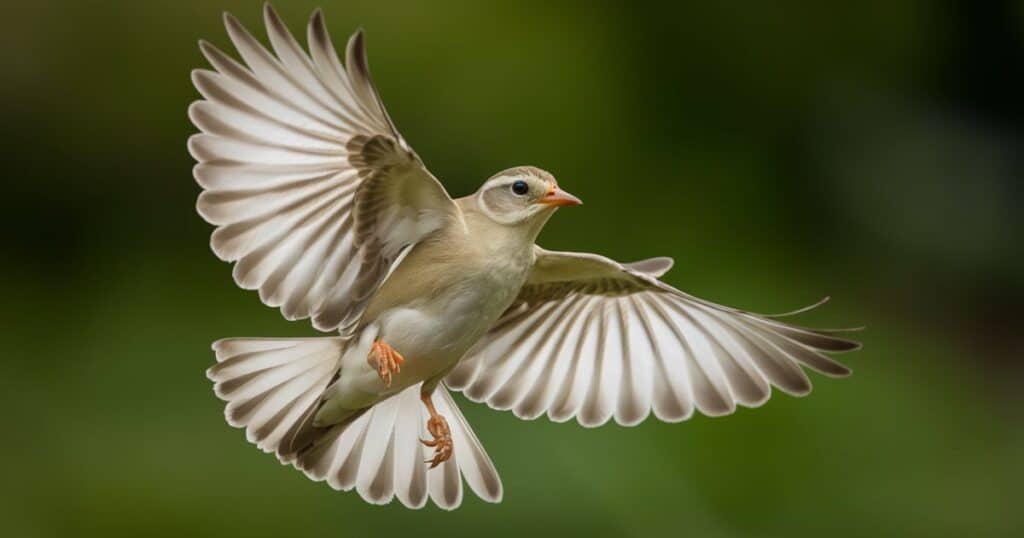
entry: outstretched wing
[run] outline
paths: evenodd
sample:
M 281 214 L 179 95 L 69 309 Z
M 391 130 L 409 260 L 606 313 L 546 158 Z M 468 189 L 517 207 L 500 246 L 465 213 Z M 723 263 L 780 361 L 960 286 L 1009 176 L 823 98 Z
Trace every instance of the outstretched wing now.
M 514 304 L 446 379 L 446 385 L 497 409 L 511 409 L 520 418 L 533 419 L 546 412 L 553 421 L 563 422 L 575 416 L 581 425 L 592 427 L 606 423 L 612 417 L 621 425 L 634 425 L 645 419 L 651 411 L 662 421 L 680 421 L 689 418 L 695 409 L 712 416 L 731 413 L 738 404 L 754 408 L 770 398 L 771 384 L 794 396 L 808 394 L 812 385 L 800 366 L 834 377 L 848 376 L 850 370 L 822 354 L 855 350 L 860 344 L 835 336 L 833 331 L 813 330 L 786 324 L 776 319 L 724 307 L 690 296 L 656 279 L 673 264 L 669 258 L 656 258 L 626 265 L 594 254 L 545 251 L 537 246 L 535 268 Z
M 189 116 L 202 133 L 189 138 L 189 151 L 198 162 L 193 174 L 204 191 L 197 201 L 198 212 L 216 228 L 211 239 L 212 250 L 223 260 L 236 263 L 232 275 L 241 288 L 258 290 L 263 303 L 279 308 L 288 320 L 312 317 L 313 326 L 323 331 L 351 327 L 401 251 L 453 219 L 462 219 L 455 204 L 395 129 L 370 78 L 361 31 L 354 34 L 348 43 L 346 65 L 342 65 L 329 38 L 321 11 L 315 11 L 308 26 L 309 56 L 304 52 L 268 4 L 263 15 L 275 58 L 231 14 L 224 15 L 228 34 L 246 65 L 242 65 L 208 43 L 200 42 L 200 49 L 215 70 L 195 70 L 191 79 L 205 99 L 191 104 Z

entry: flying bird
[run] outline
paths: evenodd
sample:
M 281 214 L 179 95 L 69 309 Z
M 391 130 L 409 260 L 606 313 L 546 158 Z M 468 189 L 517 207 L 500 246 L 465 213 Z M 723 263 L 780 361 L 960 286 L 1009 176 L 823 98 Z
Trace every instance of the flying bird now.
M 349 38 L 343 62 L 333 46 L 321 10 L 314 11 L 307 29 L 308 55 L 268 4 L 263 15 L 273 54 L 228 13 L 223 21 L 241 62 L 202 40 L 199 49 L 213 68 L 193 70 L 192 80 L 203 99 L 191 104 L 188 116 L 201 132 L 189 138 L 188 149 L 197 162 L 193 175 L 202 189 L 196 205 L 200 215 L 215 227 L 210 244 L 217 257 L 233 264 L 233 279 L 290 320 L 310 319 L 314 327 L 331 335 L 307 338 L 228 338 L 213 343 L 217 363 L 207 371 L 230 425 L 245 429 L 247 440 L 313 479 L 380 505 L 396 498 L 407 507 L 420 508 L 430 499 L 444 510 L 460 506 L 464 483 L 482 500 L 500 502 L 504 488 L 492 462 L 448 390 L 530 420 L 545 414 L 552 420 L 596 427 L 611 420 L 629 427 L 652 415 L 668 423 L 686 420 L 697 411 L 714 417 L 766 402 L 773 386 L 793 395 L 806 395 L 812 387 L 803 367 L 838 378 L 851 371 L 826 355 L 860 347 L 834 330 L 810 329 L 698 299 L 660 280 L 674 262 L 665 256 L 625 264 L 593 253 L 548 251 L 536 245 L 538 235 L 557 209 L 582 204 L 549 173 L 533 166 L 517 166 L 494 174 L 472 195 L 453 199 L 397 130 L 369 74 L 362 30 Z

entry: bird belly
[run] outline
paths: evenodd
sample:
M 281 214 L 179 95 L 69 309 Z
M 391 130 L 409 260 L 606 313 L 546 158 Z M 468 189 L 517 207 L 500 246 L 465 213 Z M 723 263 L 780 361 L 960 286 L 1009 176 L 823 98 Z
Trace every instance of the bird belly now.
M 435 377 L 452 367 L 492 325 L 513 300 L 519 287 L 486 285 L 490 282 L 477 282 L 458 286 L 449 291 L 420 304 L 396 308 L 386 313 L 381 320 L 381 338 L 405 356 L 407 366 L 403 366 L 403 373 L 409 372 L 410 384 Z
M 491 277 L 472 278 L 453 285 L 428 298 L 389 308 L 361 330 L 345 353 L 342 362 L 340 379 L 328 390 L 327 400 L 335 400 L 332 406 L 350 409 L 366 407 L 417 383 L 433 379 L 451 369 L 476 341 L 485 334 L 515 298 L 522 281 Z M 368 362 L 369 348 L 375 340 L 382 340 L 399 352 L 405 360 L 400 372 L 393 375 L 391 386 L 385 386 L 375 369 Z

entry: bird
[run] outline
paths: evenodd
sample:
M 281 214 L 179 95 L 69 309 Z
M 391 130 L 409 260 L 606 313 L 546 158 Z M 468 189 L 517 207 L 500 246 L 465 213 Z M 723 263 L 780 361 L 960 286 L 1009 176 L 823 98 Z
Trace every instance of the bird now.
M 396 499 L 408 508 L 422 508 L 429 500 L 446 511 L 461 505 L 464 484 L 484 502 L 501 502 L 504 487 L 493 463 L 450 391 L 530 421 L 544 415 L 554 422 L 576 421 L 586 428 L 613 422 L 631 427 L 652 416 L 667 423 L 687 420 L 697 412 L 716 417 L 765 403 L 774 388 L 799 397 L 812 390 L 805 368 L 830 377 L 846 377 L 852 371 L 831 356 L 861 347 L 840 329 L 811 329 L 781 319 L 816 307 L 828 300 L 785 314 L 761 315 L 708 302 L 663 281 L 674 260 L 661 256 L 625 264 L 594 253 L 550 251 L 537 245 L 537 237 L 557 210 L 582 205 L 548 172 L 533 166 L 515 166 L 492 175 L 471 195 L 453 199 L 396 128 L 370 75 L 362 28 L 350 36 L 342 58 L 333 45 L 321 9 L 314 10 L 307 26 L 307 53 L 268 3 L 262 11 L 270 48 L 264 47 L 232 14 L 224 13 L 224 24 L 240 61 L 204 40 L 198 46 L 212 69 L 195 69 L 190 77 L 202 98 L 189 105 L 188 116 L 199 131 L 187 140 L 200 190 L 195 208 L 214 228 L 209 245 L 219 259 L 233 264 L 233 280 L 290 320 L 308 319 L 323 335 L 301 338 L 225 338 L 212 343 L 216 362 L 206 371 L 230 426 L 244 429 L 248 441 L 311 478 L 380 505 Z

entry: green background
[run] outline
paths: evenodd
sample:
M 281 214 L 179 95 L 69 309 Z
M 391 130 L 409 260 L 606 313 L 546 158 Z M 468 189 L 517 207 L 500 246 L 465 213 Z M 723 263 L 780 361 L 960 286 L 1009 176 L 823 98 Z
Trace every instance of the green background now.
M 258 452 L 227 424 L 203 372 L 213 359 L 208 344 L 219 337 L 313 335 L 308 322 L 289 323 L 232 282 L 229 269 L 208 250 L 209 227 L 195 213 L 186 106 L 198 96 L 189 81 L 189 69 L 205 66 L 195 44 L 201 36 L 230 51 L 219 13 L 230 9 L 262 39 L 260 2 L 179 0 L 166 2 L 13 2 L 5 6 L 0 45 L 0 113 L 4 168 L 0 278 L 3 331 L 0 394 L 2 409 L 0 533 L 5 536 L 521 536 L 527 533 L 650 536 L 1024 536 L 1021 303 L 1024 296 L 1021 139 L 1024 132 L 1024 4 L 908 1 L 659 4 L 519 2 L 321 2 L 336 43 L 361 24 L 366 28 L 371 66 L 396 124 L 454 196 L 468 194 L 496 170 L 531 163 L 551 171 L 587 204 L 555 215 L 540 239 L 547 248 L 595 251 L 623 260 L 666 254 L 678 260 L 667 281 L 701 297 L 753 311 L 781 312 L 832 295 L 832 303 L 800 320 L 816 326 L 866 325 L 864 351 L 842 357 L 856 372 L 846 381 L 815 377 L 815 393 L 801 400 L 779 394 L 759 410 L 741 409 L 733 417 L 586 430 L 574 423 L 524 422 L 457 397 L 504 478 L 505 502 L 491 506 L 469 495 L 457 512 L 368 506 L 354 493 L 336 493 Z M 302 36 L 313 1 L 277 5 L 284 20 Z

